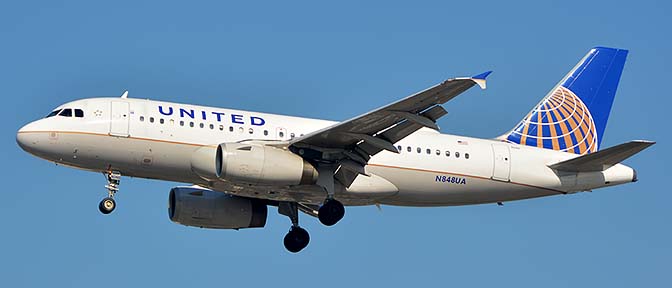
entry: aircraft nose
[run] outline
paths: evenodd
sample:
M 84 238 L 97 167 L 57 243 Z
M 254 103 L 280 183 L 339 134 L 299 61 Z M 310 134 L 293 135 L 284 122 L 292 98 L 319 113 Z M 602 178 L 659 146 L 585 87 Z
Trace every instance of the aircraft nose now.
M 17 144 L 25 151 L 31 153 L 32 149 L 32 148 L 35 144 L 32 138 L 34 138 L 30 135 L 32 123 L 30 123 L 22 127 L 17 131 L 16 140 Z

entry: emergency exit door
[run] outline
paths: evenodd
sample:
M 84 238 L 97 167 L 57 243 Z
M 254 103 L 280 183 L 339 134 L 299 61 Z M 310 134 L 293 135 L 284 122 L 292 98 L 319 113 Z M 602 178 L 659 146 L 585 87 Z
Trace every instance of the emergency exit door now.
M 492 146 L 494 158 L 493 170 L 492 175 L 492 179 L 506 182 L 510 181 L 510 161 L 511 163 L 509 145 L 502 143 L 500 144 L 493 144 Z
M 129 136 L 129 125 L 130 111 L 128 102 L 116 101 L 111 101 L 110 125 L 110 129 L 109 134 L 114 136 L 127 137 Z

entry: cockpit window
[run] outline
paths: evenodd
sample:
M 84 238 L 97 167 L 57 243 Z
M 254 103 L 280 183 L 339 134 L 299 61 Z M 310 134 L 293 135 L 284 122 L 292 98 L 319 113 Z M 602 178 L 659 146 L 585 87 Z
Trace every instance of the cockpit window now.
M 57 115 L 67 117 L 72 117 L 72 109 L 67 108 L 65 109 L 64 109 Z
M 55 110 L 48 114 L 45 118 L 47 118 L 55 116 L 60 112 L 61 112 L 61 109 L 56 109 L 58 110 Z
M 84 117 L 84 113 L 82 109 L 77 109 L 66 108 L 62 109 L 59 109 L 55 110 L 48 114 L 45 118 L 56 116 L 56 115 L 66 117 L 73 117 L 82 118 Z M 74 116 L 73 113 L 73 109 L 74 111 Z

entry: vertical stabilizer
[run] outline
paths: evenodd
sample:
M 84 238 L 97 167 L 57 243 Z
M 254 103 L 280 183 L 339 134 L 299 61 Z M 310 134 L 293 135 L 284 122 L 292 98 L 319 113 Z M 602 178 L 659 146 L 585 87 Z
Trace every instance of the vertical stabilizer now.
M 556 150 L 579 154 L 585 154 L 597 151 L 601 142 L 619 81 L 625 62 L 628 51 L 623 49 L 597 47 L 592 49 L 583 58 L 543 99 L 512 131 L 502 137 L 508 141 L 524 145 Z

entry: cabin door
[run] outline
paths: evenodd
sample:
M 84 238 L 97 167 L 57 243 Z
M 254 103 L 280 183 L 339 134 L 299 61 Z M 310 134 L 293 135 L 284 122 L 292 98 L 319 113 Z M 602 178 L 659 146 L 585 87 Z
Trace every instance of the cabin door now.
M 129 136 L 129 127 L 130 111 L 128 102 L 116 101 L 111 101 L 110 125 L 110 129 L 109 134 L 114 136 L 127 137 Z
M 494 162 L 492 175 L 492 179 L 500 181 L 510 182 L 510 161 L 511 163 L 509 145 L 504 143 L 492 144 Z

